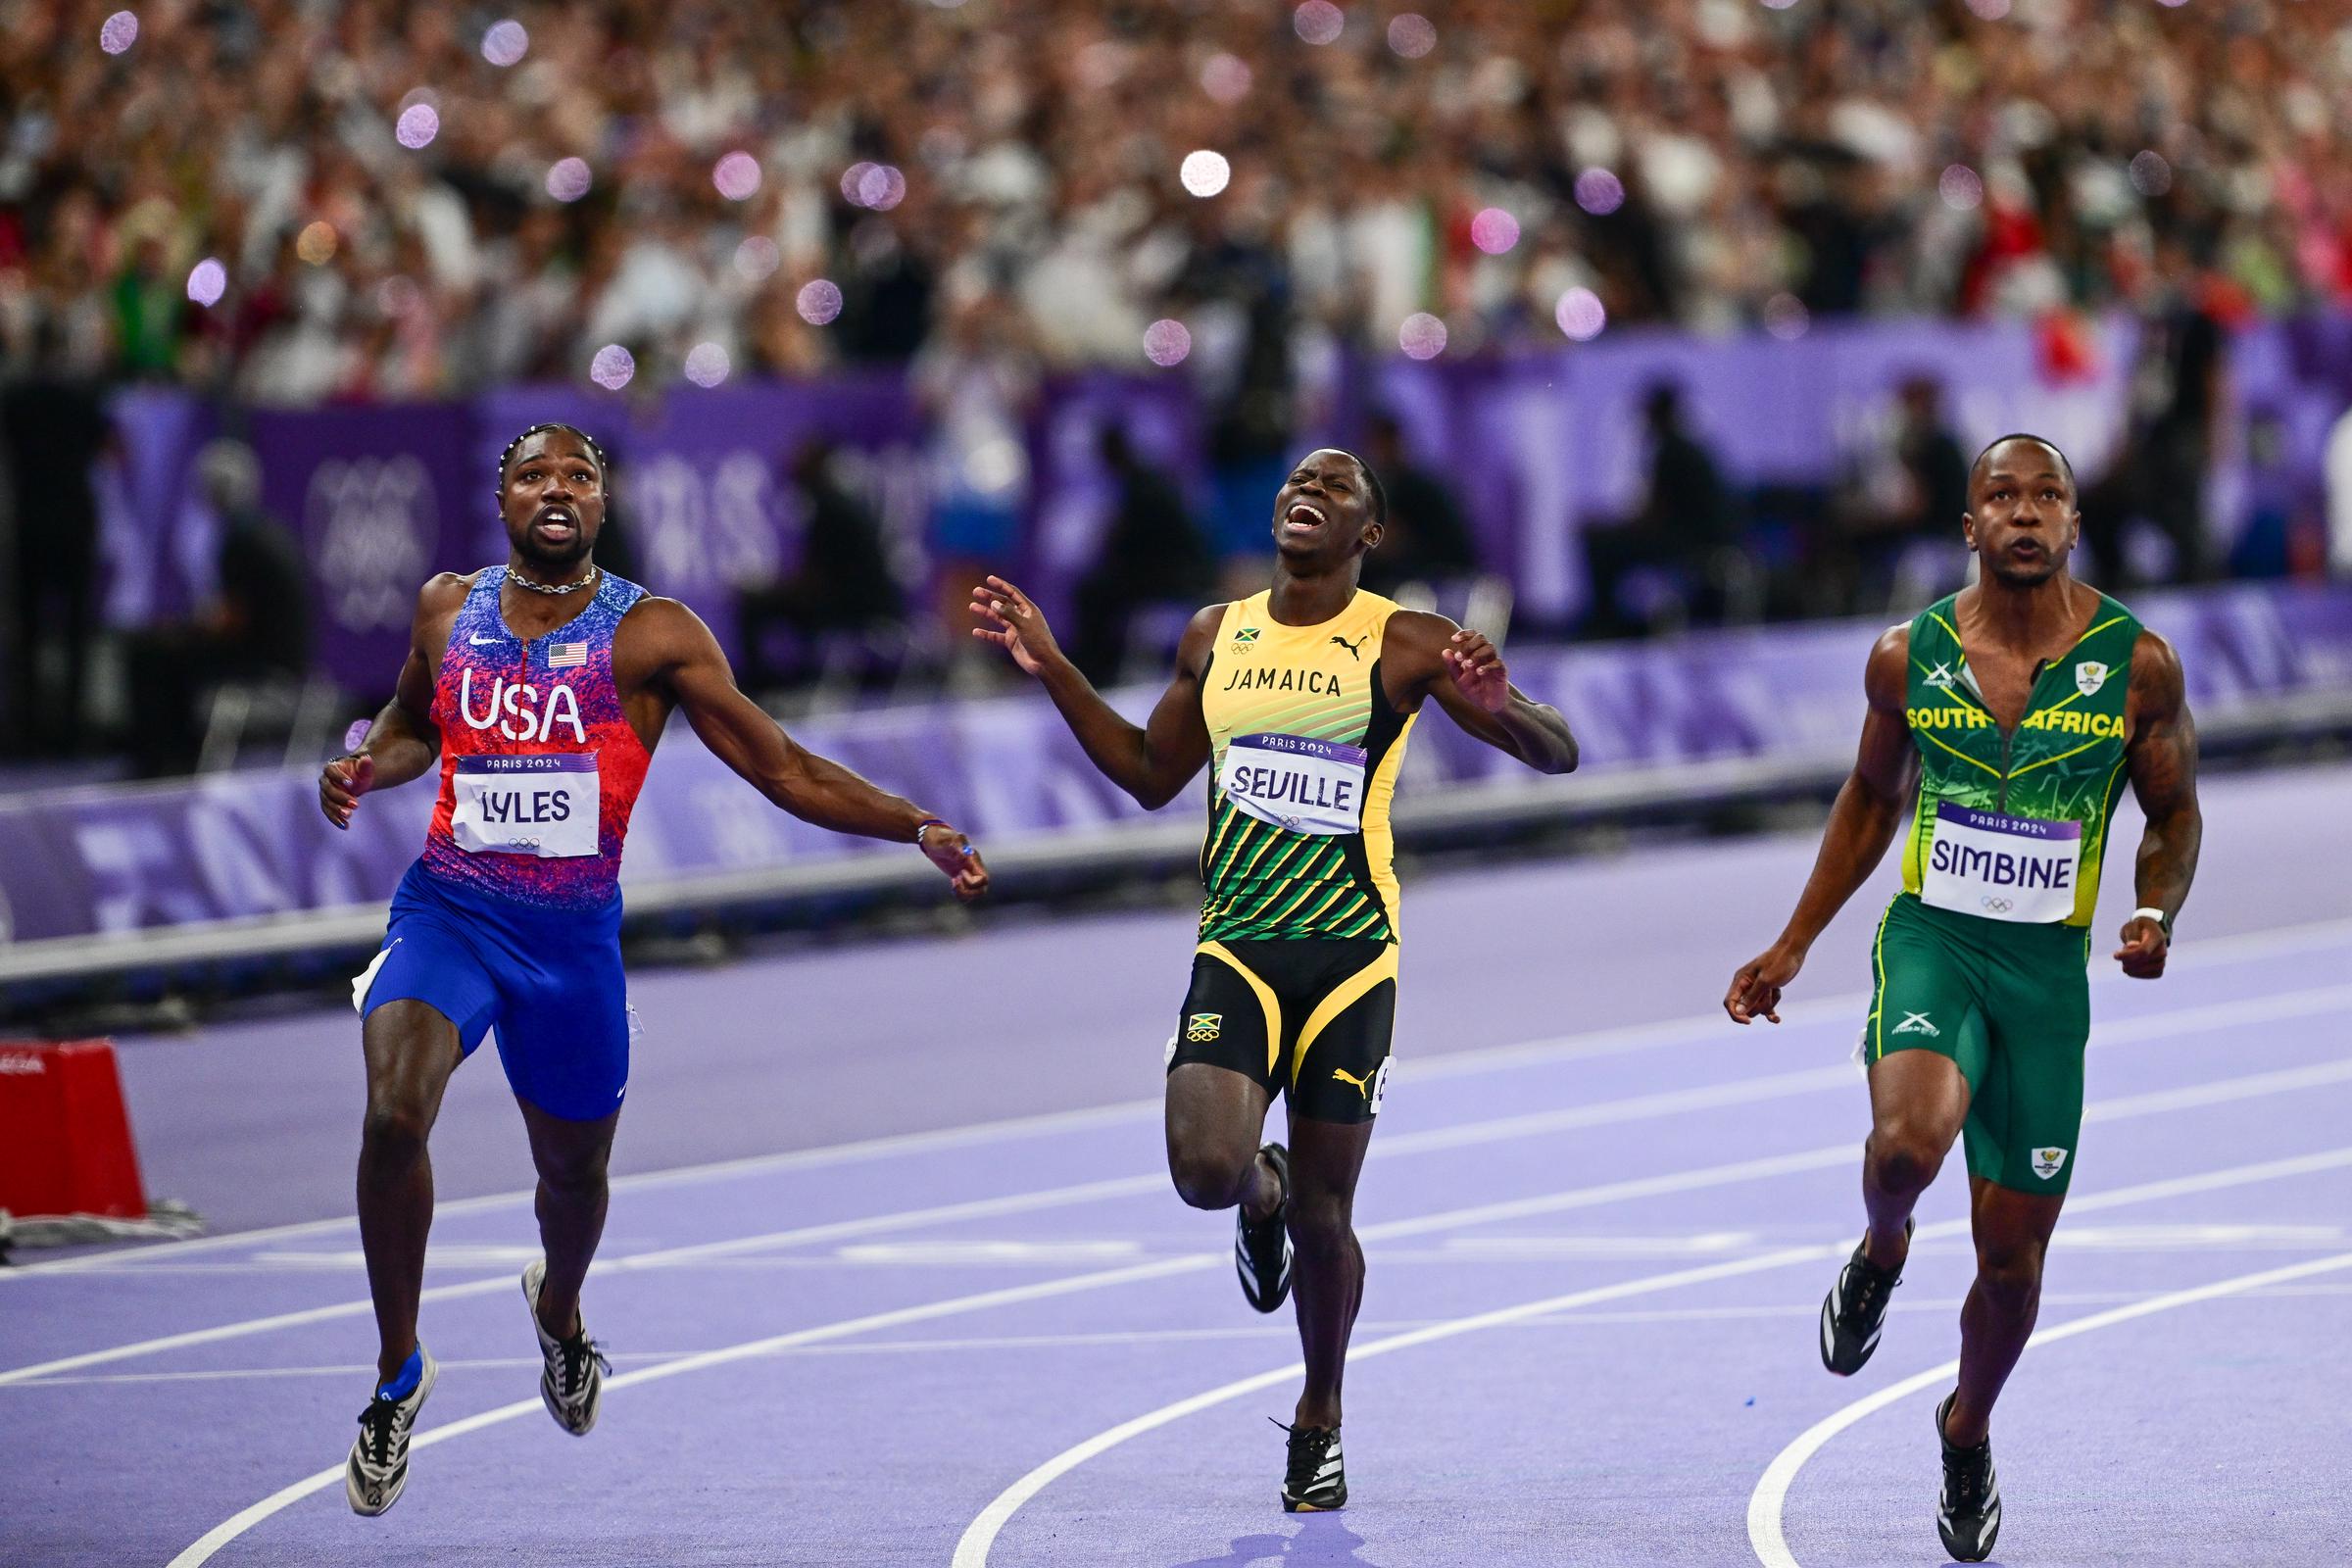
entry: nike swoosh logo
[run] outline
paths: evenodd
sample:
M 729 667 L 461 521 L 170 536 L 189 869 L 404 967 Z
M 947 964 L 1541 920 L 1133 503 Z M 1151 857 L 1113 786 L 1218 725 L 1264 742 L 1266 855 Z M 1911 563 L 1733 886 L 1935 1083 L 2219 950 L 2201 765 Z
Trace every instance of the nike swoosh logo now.
M 475 646 L 501 643 L 508 640 L 497 636 L 486 636 L 479 634 L 474 634 L 469 638 L 470 643 Z

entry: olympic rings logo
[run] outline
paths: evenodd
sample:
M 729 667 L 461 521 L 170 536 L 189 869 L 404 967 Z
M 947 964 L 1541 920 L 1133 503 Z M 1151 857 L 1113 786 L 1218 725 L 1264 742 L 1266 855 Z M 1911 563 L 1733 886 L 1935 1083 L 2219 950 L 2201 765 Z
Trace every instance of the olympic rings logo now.
M 2014 906 L 2013 901 L 2007 898 L 1994 896 L 1985 896 L 1981 899 L 1982 907 L 1992 913 L 2003 913 L 2010 912 Z

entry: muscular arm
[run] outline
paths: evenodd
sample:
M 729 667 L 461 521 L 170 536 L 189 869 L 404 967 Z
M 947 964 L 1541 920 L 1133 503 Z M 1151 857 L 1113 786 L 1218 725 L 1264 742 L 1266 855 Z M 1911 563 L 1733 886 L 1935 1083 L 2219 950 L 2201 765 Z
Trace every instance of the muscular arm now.
M 443 620 L 463 602 L 467 586 L 465 578 L 445 572 L 431 580 L 420 592 L 412 626 L 412 642 L 390 701 L 376 714 L 361 744 L 347 756 L 330 760 L 320 772 L 320 808 L 339 828 L 348 826 L 361 795 L 410 782 L 433 767 L 441 739 L 431 716 L 434 692 L 434 657 L 448 630 Z
M 1483 634 L 1458 627 L 1444 615 L 1410 611 L 1396 612 L 1388 622 L 1382 653 L 1384 670 L 1394 660 L 1396 678 L 1389 683 L 1393 694 L 1408 704 L 1423 696 L 1432 697 L 1462 730 L 1540 771 L 1563 775 L 1578 766 L 1579 747 L 1563 714 L 1554 707 L 1534 701 L 1510 682 L 1499 654 Z
M 2154 978 L 2163 971 L 2169 941 L 2165 928 L 2184 905 L 2201 849 L 2202 818 L 2195 791 L 2197 742 L 2193 720 L 2186 705 L 2182 670 L 2176 651 L 2158 635 L 2142 630 L 2133 650 L 2130 693 L 2133 729 L 2126 752 L 2130 780 L 2146 821 L 2133 867 L 2137 906 L 2162 909 L 2166 922 L 2133 918 L 2123 928 L 2124 947 L 2115 955 L 2132 977 Z
M 1180 640 L 1174 676 L 1143 726 L 1134 725 L 1110 707 L 1063 654 L 1034 602 L 1006 580 L 993 576 L 974 590 L 973 612 L 983 620 L 974 633 L 1008 650 L 1019 667 L 1040 681 L 1092 762 L 1109 779 L 1149 810 L 1165 806 L 1206 763 L 1211 748 L 1201 710 L 1200 689 L 1225 607 L 1211 606 L 1196 613 Z
M 1733 1020 L 1743 1024 L 1760 1014 L 1776 1022 L 1780 992 L 1798 972 L 1813 941 L 1882 861 L 1917 786 L 1920 762 L 1905 717 L 1909 628 L 1897 626 L 1881 636 L 1866 665 L 1867 710 L 1856 760 L 1835 801 L 1814 867 L 1783 933 L 1771 948 L 1737 973 L 1724 1004 Z

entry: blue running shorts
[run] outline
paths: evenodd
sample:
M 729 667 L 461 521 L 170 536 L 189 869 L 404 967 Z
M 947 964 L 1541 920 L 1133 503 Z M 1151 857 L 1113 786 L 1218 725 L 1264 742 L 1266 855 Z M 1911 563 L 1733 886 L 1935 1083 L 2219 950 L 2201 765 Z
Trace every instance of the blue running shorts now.
M 406 873 L 393 899 L 384 948 L 353 984 L 354 1006 L 364 1016 L 392 1000 L 416 1000 L 432 1007 L 455 1025 L 462 1052 L 468 1056 L 493 1028 L 507 1078 L 518 1098 L 559 1119 L 596 1121 L 616 1111 L 624 1095 L 635 1017 L 627 1003 L 618 940 L 622 902 L 617 893 L 599 910 L 550 909 L 470 892 L 427 871 L 419 861 Z

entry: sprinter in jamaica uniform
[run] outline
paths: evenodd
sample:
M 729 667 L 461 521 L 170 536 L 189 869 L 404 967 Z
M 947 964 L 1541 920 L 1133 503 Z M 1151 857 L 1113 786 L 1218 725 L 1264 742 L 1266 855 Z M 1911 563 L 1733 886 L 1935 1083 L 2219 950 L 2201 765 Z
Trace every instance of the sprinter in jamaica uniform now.
M 2089 1016 L 2085 968 L 2112 809 L 2128 777 L 2147 821 L 2134 862 L 2135 906 L 2113 956 L 2131 977 L 2159 978 L 2198 857 L 2202 825 L 2194 791 L 2195 739 L 2176 652 L 2117 602 L 2071 578 L 2067 564 L 2081 528 L 2073 470 L 2051 443 L 2024 434 L 1995 441 L 1973 466 L 1962 531 L 1981 564 L 1981 580 L 1881 637 L 1866 666 L 1867 711 L 1857 762 L 1835 804 L 1815 868 L 1780 940 L 1736 974 L 1724 1003 L 1735 1022 L 1770 1018 L 1817 936 L 1902 834 L 1903 886 L 1881 921 L 1873 952 L 1875 991 L 1863 1037 L 1874 1121 L 1863 1157 L 1867 1232 L 1824 1302 L 1819 1348 L 1830 1371 L 1850 1376 L 1871 1356 L 1906 1256 L 1913 1206 L 1958 1137 L 1965 1139 L 1979 1274 L 1963 1307 L 1959 1384 L 1935 1413 L 1944 1465 L 1937 1525 L 1946 1551 L 1966 1562 L 1990 1553 L 2002 1517 L 1987 1437 L 1991 1407 L 2035 1324 L 2044 1253 L 2076 1163 Z
M 1382 538 L 1386 504 L 1377 476 L 1354 455 L 1327 448 L 1308 455 L 1276 494 L 1272 522 L 1278 558 L 1272 590 L 1198 612 L 1181 639 L 1173 680 L 1143 728 L 1121 718 L 1069 663 L 1029 597 L 998 576 L 975 589 L 976 635 L 999 644 L 1043 684 L 1097 766 L 1149 808 L 1164 806 L 1207 764 L 1209 820 L 1200 861 L 1207 893 L 1191 981 L 1169 1049 L 1165 1130 L 1171 1177 L 1187 1202 L 1205 1209 L 1238 1207 L 1236 1264 L 1250 1303 L 1270 1313 L 1289 1296 L 1295 1257 L 1305 1382 L 1294 1413 L 1282 1501 L 1287 1512 L 1339 1508 L 1347 1498 L 1339 1436 L 1345 1348 L 1361 1298 L 1364 1262 L 1350 1224 L 1353 1192 L 1385 1087 L 1396 987 L 1398 909 L 1388 813 L 1407 739 L 1425 700 L 1434 699 L 1462 729 L 1546 773 L 1572 770 L 1578 749 L 1560 713 L 1518 693 L 1487 637 L 1357 589 L 1361 560 Z M 1290 1143 L 1259 1146 L 1263 1119 L 1276 1093 L 1289 1096 Z

